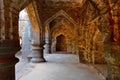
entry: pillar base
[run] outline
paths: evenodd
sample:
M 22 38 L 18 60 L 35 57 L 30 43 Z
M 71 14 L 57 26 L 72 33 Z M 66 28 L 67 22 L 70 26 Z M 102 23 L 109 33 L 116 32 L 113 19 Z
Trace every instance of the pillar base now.
M 31 60 L 30 61 L 34 63 L 46 62 L 45 58 L 44 60 L 43 50 L 43 48 L 44 50 L 43 45 L 34 45 L 33 43 L 32 48 L 32 52 L 30 56 L 31 56 Z
M 15 80 L 15 65 L 19 60 L 15 57 L 15 53 L 19 50 L 18 49 L 12 48 L 6 48 L 2 47 L 2 49 L 0 46 L 0 80 Z
M 45 62 L 47 61 L 43 58 L 32 58 L 31 61 L 33 63 L 38 63 Z

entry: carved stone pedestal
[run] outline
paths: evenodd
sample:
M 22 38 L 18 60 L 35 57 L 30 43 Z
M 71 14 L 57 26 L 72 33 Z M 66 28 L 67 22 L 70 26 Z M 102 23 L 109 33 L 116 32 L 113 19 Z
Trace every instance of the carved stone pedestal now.
M 44 49 L 43 45 L 38 45 L 32 44 L 32 49 L 31 58 L 31 62 L 35 63 L 44 62 L 45 62 L 45 60 L 43 54 L 43 49 Z
M 15 57 L 15 53 L 20 49 L 13 48 L 10 48 L 0 47 L 0 80 L 15 80 L 15 65 L 18 61 L 19 60 Z

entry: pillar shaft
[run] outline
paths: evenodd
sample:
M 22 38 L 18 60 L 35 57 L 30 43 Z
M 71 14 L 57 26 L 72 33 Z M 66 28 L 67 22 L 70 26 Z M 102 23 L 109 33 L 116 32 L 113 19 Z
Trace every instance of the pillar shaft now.
M 45 53 L 49 53 L 47 54 L 51 53 L 51 43 L 46 43 L 46 48 L 45 46 L 46 50 L 45 48 Z
M 45 48 L 44 52 L 48 54 L 52 53 L 51 52 L 51 40 L 47 39 L 49 40 L 46 40 Z

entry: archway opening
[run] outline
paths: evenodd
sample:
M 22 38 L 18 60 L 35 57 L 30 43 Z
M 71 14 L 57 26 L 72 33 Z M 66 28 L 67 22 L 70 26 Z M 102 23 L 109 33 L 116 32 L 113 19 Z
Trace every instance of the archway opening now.
M 19 36 L 21 48 L 21 51 L 16 54 L 16 57 L 19 58 L 19 62 L 16 66 L 16 72 L 20 72 L 15 75 L 18 77 L 16 77 L 17 79 L 21 77 L 20 76 L 23 74 L 18 74 L 21 73 L 21 72 L 20 68 L 22 67 L 19 68 L 17 67 L 22 66 L 23 66 L 23 62 L 24 62 L 24 66 L 27 65 L 28 62 L 32 62 L 33 55 L 30 55 L 33 53 L 34 55 L 33 49 L 33 45 L 31 45 L 35 43 L 39 44 L 40 34 L 40 25 L 37 24 L 39 24 L 36 16 L 37 16 L 35 12 L 35 9 L 33 8 L 34 4 L 32 3 L 31 3 L 28 5 L 23 9 L 19 12 L 19 25 L 18 23 L 19 27 Z M 33 59 L 37 60 L 36 57 Z M 35 46 L 34 48 L 36 48 Z M 39 58 L 41 58 L 40 56 Z
M 67 50 L 66 37 L 65 36 L 61 34 L 62 35 L 57 36 L 56 39 L 56 51 L 67 51 Z
M 26 58 L 24 57 L 26 56 L 30 53 L 31 47 L 31 29 L 32 27 L 29 16 L 25 7 L 19 14 L 19 33 L 20 41 L 21 49 L 21 53 L 25 56 L 22 56 L 22 58 Z

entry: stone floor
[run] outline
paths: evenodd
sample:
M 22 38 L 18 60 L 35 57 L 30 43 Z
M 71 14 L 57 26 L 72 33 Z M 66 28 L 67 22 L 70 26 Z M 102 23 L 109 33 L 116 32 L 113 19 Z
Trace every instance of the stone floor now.
M 37 63 L 39 64 L 28 63 L 28 61 L 23 59 L 21 59 L 19 63 L 16 64 L 16 80 L 103 80 L 98 75 L 95 69 L 87 65 L 79 63 L 79 60 L 77 56 L 72 54 L 62 54 L 58 53 L 60 54 L 45 54 L 45 57 L 47 61 L 46 63 Z

